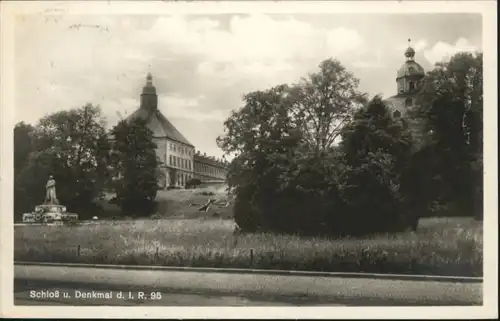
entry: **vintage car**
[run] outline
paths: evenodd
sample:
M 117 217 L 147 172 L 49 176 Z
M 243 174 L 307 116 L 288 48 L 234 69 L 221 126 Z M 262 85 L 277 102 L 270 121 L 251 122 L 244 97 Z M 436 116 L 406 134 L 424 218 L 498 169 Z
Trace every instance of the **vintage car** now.
M 74 213 L 70 213 L 66 212 L 66 207 L 62 205 L 40 205 L 36 206 L 34 212 L 28 213 L 24 213 L 21 220 L 25 223 L 63 223 L 76 222 L 78 219 L 78 215 Z

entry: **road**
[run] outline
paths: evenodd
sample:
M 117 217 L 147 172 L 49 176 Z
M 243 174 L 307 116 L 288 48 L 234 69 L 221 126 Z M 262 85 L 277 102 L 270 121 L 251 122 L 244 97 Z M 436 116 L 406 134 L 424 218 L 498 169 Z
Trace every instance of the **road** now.
M 424 281 L 331 277 L 231 273 L 152 270 L 132 270 L 100 268 L 26 265 L 15 265 L 14 301 L 16 305 L 104 305 L 211 306 L 381 306 L 450 305 L 482 305 L 482 283 L 465 283 L 434 281 Z M 59 291 L 59 297 L 47 298 L 49 292 L 54 295 L 55 291 Z M 62 293 L 67 293 L 69 297 L 65 298 Z M 121 292 L 122 298 L 117 294 Z

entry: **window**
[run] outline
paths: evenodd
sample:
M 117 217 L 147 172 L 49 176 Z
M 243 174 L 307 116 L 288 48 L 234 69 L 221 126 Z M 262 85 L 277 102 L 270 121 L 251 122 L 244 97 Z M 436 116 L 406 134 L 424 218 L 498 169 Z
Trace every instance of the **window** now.
M 405 101 L 405 107 L 411 107 L 412 105 L 412 100 L 411 98 L 407 98 Z
M 176 152 L 176 145 L 173 145 L 173 151 Z
M 169 164 L 172 165 L 173 163 L 173 157 L 171 154 L 169 157 Z
M 415 87 L 413 82 L 410 82 L 408 83 L 409 91 L 413 91 L 415 88 Z
M 396 118 L 402 117 L 401 116 L 401 112 L 397 110 L 393 113 L 393 117 Z

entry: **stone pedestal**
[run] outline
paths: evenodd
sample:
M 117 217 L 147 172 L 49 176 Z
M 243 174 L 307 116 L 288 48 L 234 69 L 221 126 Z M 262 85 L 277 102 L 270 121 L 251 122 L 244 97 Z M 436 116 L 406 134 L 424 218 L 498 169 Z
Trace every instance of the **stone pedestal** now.
M 35 209 L 32 213 L 24 213 L 22 219 L 24 223 L 59 223 L 74 222 L 78 220 L 78 215 L 73 213 L 66 213 L 66 207 L 62 205 L 50 204 L 43 204 L 35 207 Z

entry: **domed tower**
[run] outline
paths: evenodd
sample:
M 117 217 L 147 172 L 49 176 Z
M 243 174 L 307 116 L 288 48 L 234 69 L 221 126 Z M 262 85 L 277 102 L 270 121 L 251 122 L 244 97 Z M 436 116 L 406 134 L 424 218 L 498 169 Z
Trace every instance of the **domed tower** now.
M 397 94 L 386 99 L 385 102 L 395 119 L 400 119 L 411 131 L 414 137 L 420 136 L 422 132 L 421 124 L 415 119 L 411 115 L 410 111 L 416 107 L 416 96 L 420 88 L 419 88 L 421 81 L 425 75 L 425 72 L 421 65 L 415 61 L 415 50 L 409 45 L 404 54 L 406 60 L 402 66 L 398 69 L 396 78 L 397 88 Z M 410 39 L 407 40 L 410 44 Z
M 409 45 L 404 55 L 405 55 L 406 59 L 405 63 L 401 66 L 397 72 L 397 76 L 396 80 L 397 84 L 397 94 L 414 94 L 419 89 L 418 86 L 420 80 L 425 76 L 425 72 L 423 68 L 415 60 L 415 50 L 411 46 L 411 39 L 408 39 Z
M 406 115 L 409 109 L 415 106 L 415 97 L 419 89 L 420 82 L 425 75 L 425 72 L 421 65 L 415 61 L 415 51 L 410 45 L 411 40 L 408 38 L 409 45 L 404 54 L 406 60 L 402 66 L 398 69 L 396 78 L 397 88 L 397 94 L 385 100 L 386 103 L 393 112 L 393 117 L 400 117 Z
M 146 79 L 146 83 L 142 90 L 141 97 L 140 107 L 148 110 L 149 111 L 153 111 L 157 109 L 158 103 L 157 93 L 152 81 L 153 77 L 152 77 L 151 73 L 148 73 Z

